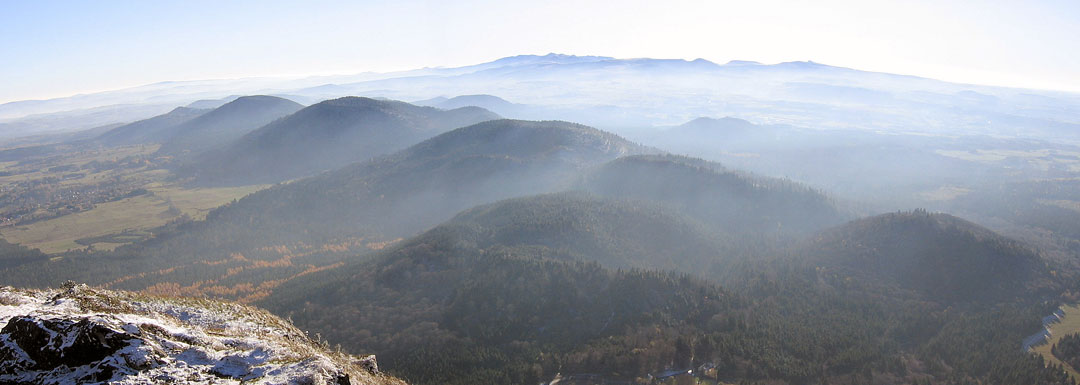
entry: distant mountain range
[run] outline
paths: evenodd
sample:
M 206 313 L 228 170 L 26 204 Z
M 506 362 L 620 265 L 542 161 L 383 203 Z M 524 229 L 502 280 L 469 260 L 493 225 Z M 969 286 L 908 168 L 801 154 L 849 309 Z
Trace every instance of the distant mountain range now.
M 202 99 L 218 99 L 245 92 L 280 95 L 310 103 L 352 95 L 432 102 L 461 95 L 494 95 L 513 102 L 514 115 L 494 107 L 490 110 L 508 117 L 531 119 L 565 119 L 609 129 L 673 125 L 701 116 L 738 116 L 757 122 L 785 123 L 823 129 L 857 128 L 900 132 L 955 133 L 1008 135 L 1080 142 L 1075 115 L 1080 105 L 1080 94 L 958 84 L 917 77 L 862 71 L 810 62 L 790 62 L 769 65 L 737 60 L 723 65 L 704 60 L 634 59 L 549 54 L 515 56 L 475 65 L 453 68 L 432 68 L 392 73 L 292 79 L 265 78 L 211 81 L 167 82 L 117 91 L 41 101 L 10 102 L 0 106 L 0 136 L 26 135 L 37 130 L 73 130 L 132 120 L 134 111 L 144 111 L 141 119 Z M 104 118 L 87 119 L 111 109 L 117 111 L 115 121 Z M 42 114 L 56 114 L 56 120 L 44 129 Z M 474 97 L 467 104 L 493 104 Z M 531 113 L 544 110 L 543 118 Z

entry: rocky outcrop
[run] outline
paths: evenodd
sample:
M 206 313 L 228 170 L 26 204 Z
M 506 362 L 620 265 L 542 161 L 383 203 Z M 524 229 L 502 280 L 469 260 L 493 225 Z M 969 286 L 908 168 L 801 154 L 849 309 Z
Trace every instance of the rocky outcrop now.
M 57 384 L 105 382 L 123 384 L 233 384 L 404 384 L 400 380 L 381 374 L 374 356 L 358 357 L 330 351 L 285 321 L 257 308 L 209 300 L 153 297 L 130 293 L 94 290 L 82 285 L 72 285 L 63 290 L 26 291 L 0 287 L 0 375 L 0 384 Z

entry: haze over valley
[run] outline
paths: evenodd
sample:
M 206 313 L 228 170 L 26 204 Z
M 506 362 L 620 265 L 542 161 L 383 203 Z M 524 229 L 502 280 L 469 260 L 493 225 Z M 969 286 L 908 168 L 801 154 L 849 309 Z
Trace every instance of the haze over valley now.
M 268 43 L 248 35 L 265 30 L 239 21 L 234 31 L 253 43 L 215 52 L 216 65 L 186 43 L 170 42 L 192 57 L 188 71 L 161 64 L 173 78 L 141 86 L 5 102 L 0 112 L 0 383 L 365 384 L 1076 384 L 1080 379 L 1080 97 L 1064 79 L 1059 90 L 997 86 L 805 61 L 673 59 L 651 39 L 652 57 L 540 53 L 462 62 L 471 51 L 453 40 L 476 26 L 430 29 L 434 20 L 414 26 L 426 42 L 448 33 L 438 48 L 460 47 L 459 59 L 392 71 L 358 69 L 331 75 L 276 76 L 254 65 L 243 76 L 199 79 L 189 73 L 235 65 L 265 44 L 287 51 L 312 46 L 310 20 L 277 27 L 297 34 Z M 28 56 L 10 67 L 40 82 L 43 94 L 68 74 L 41 77 Z M 563 21 L 552 21 L 550 39 L 587 27 Z M 853 40 L 833 37 L 816 46 L 826 58 L 845 58 L 829 47 Z M 378 55 L 386 46 L 335 45 Z M 744 39 L 766 41 L 773 36 L 753 28 Z M 523 37 L 513 43 L 527 53 L 537 44 Z M 281 56 L 265 62 L 265 69 L 294 62 Z M 532 36 L 525 21 L 507 36 Z M 282 6 L 274 2 L 251 12 L 267 15 Z M 133 63 L 125 83 L 144 78 Z M 15 38 L 19 53 L 37 36 Z M 683 13 L 687 30 L 705 26 Z M 372 6 L 372 16 L 403 12 Z M 155 45 L 138 51 L 167 58 Z M 411 44 L 407 33 L 386 40 Z M 897 53 L 911 48 L 894 36 Z M 20 80 L 3 97 L 26 88 Z M 205 50 L 220 45 L 203 38 Z M 339 3 L 343 15 L 357 10 Z

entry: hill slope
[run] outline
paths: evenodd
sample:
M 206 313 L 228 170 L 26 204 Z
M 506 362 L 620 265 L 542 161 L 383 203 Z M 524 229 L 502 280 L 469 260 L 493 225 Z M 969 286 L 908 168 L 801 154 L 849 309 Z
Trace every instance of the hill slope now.
M 914 291 L 927 298 L 948 303 L 967 302 L 988 302 L 995 303 L 1026 296 L 1044 284 L 1049 272 L 1044 262 L 1028 247 L 968 221 L 946 214 L 934 214 L 918 210 L 911 212 L 885 214 L 857 220 L 822 233 L 797 252 L 813 263 L 860 279 L 894 285 Z
M 300 110 L 304 106 L 289 100 L 273 96 L 258 95 L 240 97 L 215 109 L 174 128 L 171 136 L 164 141 L 158 153 L 175 156 L 191 156 L 230 142 L 272 121 Z
M 280 293 L 261 303 L 283 314 L 289 314 L 296 323 L 342 342 L 348 350 L 384 347 L 379 358 L 392 373 L 419 384 L 463 384 L 476 383 L 533 384 L 550 379 L 557 372 L 611 371 L 616 368 L 594 366 L 580 358 L 568 359 L 571 353 L 606 337 L 625 339 L 626 330 L 669 320 L 672 324 L 685 325 L 707 319 L 733 306 L 731 300 L 714 287 L 665 274 L 607 271 L 595 265 L 541 260 L 515 250 L 461 248 L 452 237 L 438 229 L 387 254 L 381 262 L 356 265 L 290 282 Z M 675 355 L 664 348 L 639 353 L 640 365 L 622 373 L 632 377 L 659 370 Z M 338 321 L 365 327 L 331 327 Z M 656 340 L 672 342 L 673 336 L 655 336 Z
M 346 349 L 376 349 L 393 373 L 419 384 L 505 383 L 530 384 L 547 380 L 559 373 L 568 378 L 634 383 L 675 371 L 698 368 L 700 379 L 709 382 L 770 381 L 777 384 L 826 383 L 904 383 L 957 376 L 957 370 L 926 369 L 920 362 L 975 363 L 964 367 L 960 377 L 988 379 L 989 383 L 1023 383 L 1051 372 L 1015 348 L 1024 332 L 1024 311 L 1007 307 L 1001 312 L 979 309 L 972 313 L 894 296 L 871 298 L 858 289 L 847 293 L 821 284 L 813 271 L 791 266 L 759 275 L 738 292 L 726 292 L 705 281 L 645 269 L 611 270 L 588 260 L 610 265 L 656 265 L 646 257 L 677 242 L 685 242 L 668 250 L 676 257 L 694 257 L 692 246 L 707 244 L 693 235 L 672 231 L 649 235 L 660 226 L 671 226 L 670 217 L 629 201 L 613 201 L 575 194 L 555 194 L 508 200 L 465 211 L 452 220 L 368 258 L 353 261 L 338 269 L 318 272 L 289 281 L 259 303 L 304 327 L 342 341 Z M 1013 366 L 987 373 L 987 366 L 1002 367 L 1003 362 Z M 974 334 L 956 333 L 957 328 L 973 327 Z
M 182 170 L 205 183 L 220 184 L 276 182 L 309 175 L 389 153 L 452 129 L 498 118 L 495 114 L 477 107 L 468 107 L 445 111 L 429 107 L 420 107 L 401 102 L 355 97 L 346 97 L 318 103 L 248 134 L 199 163 Z
M 114 288 L 137 290 L 160 285 L 211 286 L 208 276 L 222 279 L 213 286 L 251 284 L 241 296 L 264 290 L 258 288 L 265 279 L 283 279 L 316 267 L 332 264 L 348 256 L 384 246 L 384 242 L 413 235 L 450 218 L 463 209 L 512 197 L 564 190 L 573 178 L 583 170 L 620 156 L 653 151 L 600 130 L 572 123 L 496 120 L 461 128 L 428 140 L 392 155 L 351 165 L 329 173 L 265 189 L 209 213 L 204 221 L 171 224 L 144 242 L 93 255 L 71 255 L 61 259 L 4 270 L 3 279 L 25 286 L 45 286 L 69 279 L 97 284 L 114 283 Z M 238 277 L 226 271 L 243 265 L 253 270 Z M 274 270 L 272 275 L 259 274 L 260 269 Z M 225 260 L 210 266 L 201 262 Z
M 392 238 L 409 235 L 446 219 L 458 211 L 475 205 L 509 197 L 558 190 L 565 181 L 585 167 L 646 149 L 615 136 L 589 127 L 563 122 L 542 122 L 496 120 L 461 128 L 425 141 L 393 155 L 353 165 L 325 174 L 265 190 L 245 198 L 208 216 L 211 222 L 229 222 L 260 225 L 285 222 L 289 232 L 301 231 L 328 236 L 353 233 Z
M 650 202 L 604 198 L 583 193 L 558 193 L 510 199 L 469 209 L 457 215 L 442 226 L 456 229 L 460 241 L 470 243 L 483 250 L 499 244 L 506 247 L 543 248 L 550 250 L 546 257 L 596 262 L 606 267 L 628 269 L 634 268 L 672 270 L 703 273 L 715 264 L 733 256 L 726 241 L 702 224 L 685 217 L 678 212 Z

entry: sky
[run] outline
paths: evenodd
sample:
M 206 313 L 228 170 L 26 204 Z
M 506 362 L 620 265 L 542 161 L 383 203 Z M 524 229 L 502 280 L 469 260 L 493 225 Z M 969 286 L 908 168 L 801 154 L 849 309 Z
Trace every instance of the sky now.
M 58 97 L 137 86 L 162 81 L 278 76 L 347 74 L 475 64 L 513 55 L 554 53 L 611 56 L 619 58 L 702 58 L 719 63 L 737 59 L 768 63 L 802 60 L 865 70 L 922 76 L 955 82 L 1080 92 L 1080 1 L 911 0 L 907 1 L 837 0 L 811 1 L 634 1 L 513 1 L 507 0 L 399 1 L 46 1 L 0 0 L 0 102 Z

